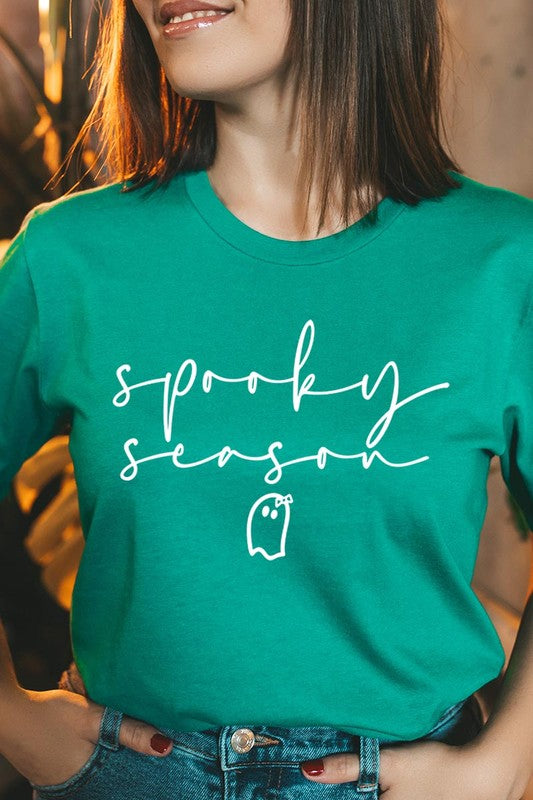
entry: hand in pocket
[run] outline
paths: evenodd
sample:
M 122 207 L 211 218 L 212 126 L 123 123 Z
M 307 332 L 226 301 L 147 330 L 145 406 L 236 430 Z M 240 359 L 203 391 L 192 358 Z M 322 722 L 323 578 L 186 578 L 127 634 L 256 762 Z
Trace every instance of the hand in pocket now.
M 522 796 L 512 764 L 480 736 L 464 745 L 456 746 L 437 741 L 422 741 L 402 743 L 391 746 L 386 743 L 380 751 L 379 782 L 380 800 L 458 800 L 518 800 Z M 313 763 L 314 773 L 310 775 L 305 772 L 305 763 L 300 765 L 306 778 L 318 783 L 340 783 L 359 780 L 359 757 L 354 753 L 343 752 L 329 755 Z
M 0 731 L 0 750 L 18 771 L 32 783 L 39 785 L 53 785 L 67 781 L 89 761 L 97 746 L 104 707 L 81 695 L 59 689 L 39 692 L 22 689 L 6 705 L 7 713 L 2 720 Z M 119 744 L 141 753 L 164 757 L 172 750 L 172 742 L 147 723 L 124 715 L 120 729 Z

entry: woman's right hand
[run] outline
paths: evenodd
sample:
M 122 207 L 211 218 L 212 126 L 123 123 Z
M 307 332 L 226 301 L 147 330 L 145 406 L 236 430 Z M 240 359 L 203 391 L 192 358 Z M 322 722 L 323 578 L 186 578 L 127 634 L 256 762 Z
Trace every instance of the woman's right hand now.
M 38 785 L 51 785 L 64 782 L 77 773 L 88 760 L 96 748 L 104 707 L 83 696 L 64 690 L 33 691 L 20 688 L 7 705 L 9 712 L 2 716 L 0 723 L 0 750 L 17 771 L 31 782 Z M 171 739 L 167 748 L 162 754 L 152 747 L 151 740 L 155 733 L 162 737 L 156 728 L 144 722 L 124 715 L 119 733 L 119 743 L 136 751 L 149 755 L 166 756 L 172 749 Z

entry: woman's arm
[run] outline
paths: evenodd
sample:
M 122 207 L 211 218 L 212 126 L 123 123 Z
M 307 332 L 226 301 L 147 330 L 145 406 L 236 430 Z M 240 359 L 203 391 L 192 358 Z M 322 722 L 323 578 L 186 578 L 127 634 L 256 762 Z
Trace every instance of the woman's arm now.
M 481 747 L 485 748 L 488 755 L 492 754 L 496 765 L 504 759 L 515 766 L 517 784 L 524 791 L 533 772 L 533 592 L 526 604 L 508 666 L 489 719 L 477 738 Z
M 11 698 L 19 689 L 14 666 L 4 627 L 0 619 L 0 718 L 2 718 L 2 709 L 7 700 Z
M 379 782 L 384 800 L 478 800 L 521 800 L 533 772 L 533 593 L 526 605 L 508 666 L 489 719 L 476 738 L 462 746 L 428 740 L 391 747 L 384 746 L 380 753 Z M 321 759 L 322 764 L 314 763 L 315 773 L 310 775 L 305 772 L 305 763 L 301 766 L 307 779 L 322 783 L 338 783 L 357 780 L 359 776 L 359 760 L 356 754 L 338 753 Z M 322 766 L 324 771 L 316 772 Z

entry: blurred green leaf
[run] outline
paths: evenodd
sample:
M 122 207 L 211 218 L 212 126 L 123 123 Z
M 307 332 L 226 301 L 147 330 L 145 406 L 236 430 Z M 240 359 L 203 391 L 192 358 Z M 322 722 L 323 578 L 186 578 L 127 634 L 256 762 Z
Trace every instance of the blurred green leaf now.
M 54 51 L 56 57 L 63 55 L 58 51 L 62 46 L 62 31 L 68 31 L 69 25 L 70 0 L 49 0 L 48 27 L 51 45 Z

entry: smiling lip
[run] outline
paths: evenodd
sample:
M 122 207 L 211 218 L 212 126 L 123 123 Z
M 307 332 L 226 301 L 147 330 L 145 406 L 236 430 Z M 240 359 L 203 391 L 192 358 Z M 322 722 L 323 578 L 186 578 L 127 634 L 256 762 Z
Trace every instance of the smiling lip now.
M 216 15 L 205 17 L 189 19 L 181 22 L 170 22 L 164 26 L 162 31 L 164 39 L 180 39 L 187 35 L 193 31 L 212 28 L 215 24 L 219 23 L 226 18 L 231 16 L 231 12 L 221 12 Z
M 234 10 L 234 6 L 226 6 L 221 3 L 210 3 L 209 0 L 174 0 L 171 2 L 167 2 L 162 5 L 159 12 L 159 21 L 165 27 L 173 17 L 182 16 L 189 12 L 212 10 L 224 12 L 229 12 Z M 205 20 L 213 19 L 211 20 L 219 19 L 218 15 L 217 17 L 206 17 Z M 196 20 L 189 20 L 190 24 Z M 186 24 L 184 23 L 174 23 L 177 24 Z

